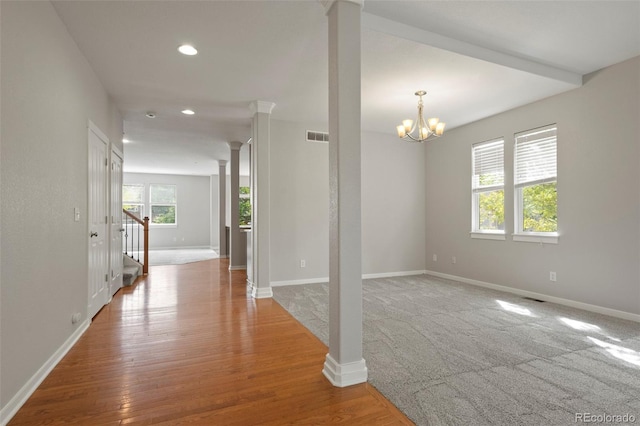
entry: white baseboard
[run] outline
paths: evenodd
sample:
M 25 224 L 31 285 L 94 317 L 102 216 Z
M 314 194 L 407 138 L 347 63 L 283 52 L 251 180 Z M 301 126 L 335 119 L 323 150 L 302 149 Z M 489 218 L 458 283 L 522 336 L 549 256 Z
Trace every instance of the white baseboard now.
M 383 273 L 363 274 L 362 277 L 364 279 L 385 278 L 392 277 L 407 276 L 418 275 L 422 275 L 427 272 L 424 270 L 418 270 L 414 271 L 407 271 L 393 272 Z
M 285 286 L 294 285 L 313 284 L 318 283 L 329 283 L 329 277 L 321 277 L 319 278 L 315 278 L 295 280 L 273 281 L 270 282 L 271 287 Z
M 314 278 L 294 280 L 274 281 L 270 282 L 272 287 L 295 285 L 313 284 L 320 283 L 329 283 L 329 277 L 317 277 L 319 278 Z M 424 270 L 418 270 L 414 271 L 404 271 L 383 273 L 363 274 L 362 279 L 384 278 L 401 276 L 422 275 L 427 272 Z
M 232 266 L 230 265 L 228 269 L 230 270 L 228 271 L 237 270 L 246 270 L 246 265 L 236 265 Z
M 252 297 L 256 299 L 271 298 L 273 297 L 273 292 L 271 287 L 258 287 L 253 283 L 248 281 L 248 283 L 251 289 L 251 293 Z
M 640 322 L 640 315 L 599 306 L 557 297 L 495 284 L 453 275 L 427 270 L 426 274 L 442 278 L 458 281 L 464 283 L 506 292 L 522 296 L 529 297 L 588 311 L 606 315 L 631 321 Z
M 335 387 L 344 387 L 367 382 L 368 373 L 364 358 L 356 362 L 340 364 L 329 354 L 327 354 L 323 370 L 324 375 Z
M 210 249 L 215 250 L 208 246 L 169 246 L 167 247 L 149 247 L 149 251 L 160 250 L 180 250 L 185 249 L 183 250 L 194 249 Z
M 0 425 L 5 426 L 23 405 L 54 368 L 62 359 L 89 327 L 91 322 L 90 319 L 86 319 L 74 332 L 37 371 L 0 411 Z

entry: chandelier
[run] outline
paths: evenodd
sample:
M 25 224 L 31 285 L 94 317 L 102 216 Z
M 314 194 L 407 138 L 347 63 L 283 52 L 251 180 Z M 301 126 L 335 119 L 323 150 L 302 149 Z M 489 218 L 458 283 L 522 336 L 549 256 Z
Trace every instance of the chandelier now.
M 439 118 L 430 118 L 425 121 L 423 114 L 423 105 L 422 96 L 426 95 L 426 91 L 422 90 L 415 92 L 414 94 L 419 97 L 418 108 L 418 118 L 416 122 L 410 119 L 403 120 L 401 125 L 397 126 L 397 132 L 399 137 L 408 141 L 422 142 L 442 135 L 446 124 L 439 121 Z M 417 129 L 417 135 L 413 134 Z

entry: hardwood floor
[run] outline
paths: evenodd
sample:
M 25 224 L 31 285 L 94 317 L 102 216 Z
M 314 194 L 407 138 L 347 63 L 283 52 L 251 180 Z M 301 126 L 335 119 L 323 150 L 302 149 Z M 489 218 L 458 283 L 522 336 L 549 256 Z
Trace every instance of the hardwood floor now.
M 84 425 L 115 424 L 151 424 L 258 425 L 313 424 L 387 425 L 412 423 L 369 384 L 336 389 L 320 373 L 328 348 L 272 299 L 256 300 L 247 295 L 245 271 L 228 272 L 228 260 L 216 259 L 192 264 L 152 267 L 149 275 L 130 287 L 121 289 L 110 304 L 99 313 L 88 330 L 18 412 L 9 425 L 73 424 Z

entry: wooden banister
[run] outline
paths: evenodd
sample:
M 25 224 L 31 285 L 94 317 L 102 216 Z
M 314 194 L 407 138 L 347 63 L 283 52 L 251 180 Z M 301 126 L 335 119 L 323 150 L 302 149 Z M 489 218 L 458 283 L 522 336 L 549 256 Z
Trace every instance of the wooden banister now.
M 123 209 L 123 214 L 133 221 L 142 226 L 143 230 L 143 241 L 144 247 L 142 267 L 142 272 L 144 275 L 148 274 L 149 258 L 148 241 L 149 243 L 149 218 L 145 216 L 142 220 L 136 216 L 128 211 Z M 138 248 L 138 254 L 139 252 L 139 246 Z
M 127 216 L 141 225 L 144 226 L 145 222 L 143 219 L 140 219 L 136 216 L 128 211 L 123 209 L 123 213 Z M 143 218 L 146 219 L 148 222 L 148 217 Z
M 149 258 L 149 252 L 148 248 L 149 238 L 149 219 L 146 215 L 144 218 L 143 230 L 144 228 L 144 254 L 143 273 L 144 275 L 148 274 Z

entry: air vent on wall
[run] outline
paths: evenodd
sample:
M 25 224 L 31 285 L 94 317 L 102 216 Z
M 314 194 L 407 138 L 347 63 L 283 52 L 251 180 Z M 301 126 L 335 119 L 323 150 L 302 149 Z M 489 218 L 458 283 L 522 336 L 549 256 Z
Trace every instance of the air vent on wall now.
M 329 134 L 325 132 L 323 132 L 307 130 L 306 133 L 306 140 L 312 142 L 317 142 L 328 143 L 329 139 Z

